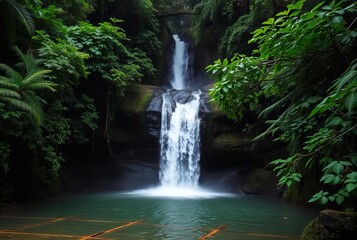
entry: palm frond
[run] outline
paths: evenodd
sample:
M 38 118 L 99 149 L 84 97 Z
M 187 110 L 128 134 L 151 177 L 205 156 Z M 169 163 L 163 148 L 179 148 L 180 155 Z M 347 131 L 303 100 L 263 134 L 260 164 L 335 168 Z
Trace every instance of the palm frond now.
M 22 62 L 21 66 L 24 68 L 25 72 L 22 74 L 5 64 L 0 64 L 0 70 L 3 70 L 7 76 L 0 76 L 0 101 L 8 103 L 10 106 L 29 113 L 33 116 L 37 124 L 41 124 L 43 120 L 43 112 L 41 104 L 45 102 L 37 94 L 38 90 L 56 91 L 55 88 L 56 84 L 50 81 L 44 80 L 46 75 L 52 71 L 48 70 L 45 70 L 38 67 L 37 61 L 33 58 L 31 54 L 24 54 L 15 46 L 15 50 Z
M 24 101 L 30 106 L 32 110 L 32 114 L 35 119 L 36 123 L 40 125 L 42 124 L 44 117 L 44 113 L 40 102 L 42 99 L 34 94 L 28 93 L 24 93 L 26 94 L 23 94 Z
M 18 3 L 17 1 L 13 0 L 5 0 L 5 1 L 7 4 L 9 11 L 11 11 L 13 12 L 15 17 L 22 23 L 23 23 L 27 31 L 30 35 L 33 35 L 35 28 L 34 22 L 30 12 L 26 9 L 26 7 Z
M 7 77 L 0 76 L 0 86 L 1 88 L 12 89 L 18 89 L 18 85 L 15 83 L 13 83 L 11 78 L 7 78 Z
M 16 66 L 20 68 L 25 68 L 25 76 L 27 76 L 31 75 L 35 72 L 40 70 L 40 68 L 38 66 L 38 61 L 30 54 L 29 53 L 27 54 L 22 53 L 22 51 L 16 46 L 14 47 L 13 48 L 17 55 L 21 60 L 22 61 L 15 65 Z
M 29 105 L 23 101 L 18 99 L 5 97 L 1 99 L 6 102 L 10 105 L 14 107 L 30 113 L 33 114 L 33 110 L 30 105 Z
M 46 81 L 42 81 L 40 82 L 36 82 L 31 84 L 27 86 L 26 85 L 27 89 L 32 90 L 39 90 L 43 89 L 53 91 L 51 92 L 55 92 L 57 90 L 54 87 L 58 85 L 53 83 L 54 82 Z
M 27 75 L 23 80 L 21 84 L 23 86 L 29 86 L 34 83 L 41 82 L 46 82 L 51 83 L 55 85 L 54 83 L 48 81 L 44 81 L 43 79 L 47 74 L 51 72 L 50 70 L 39 70 L 35 72 L 34 71 L 31 75 Z
M 5 64 L 0 64 L 0 69 L 4 71 L 7 76 L 15 80 L 22 79 L 21 75 L 15 70 L 9 66 Z
M 10 98 L 14 98 L 21 99 L 21 95 L 16 91 L 8 89 L 4 89 L 0 88 L 0 97 Z

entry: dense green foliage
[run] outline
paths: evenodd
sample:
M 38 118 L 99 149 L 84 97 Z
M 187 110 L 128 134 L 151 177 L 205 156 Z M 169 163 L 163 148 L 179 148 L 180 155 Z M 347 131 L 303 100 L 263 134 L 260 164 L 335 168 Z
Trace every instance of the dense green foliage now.
M 67 25 L 73 25 L 77 23 L 79 21 L 84 21 L 86 20 L 88 15 L 94 11 L 94 7 L 90 4 L 94 1 L 86 0 L 42 0 L 42 3 L 44 7 L 55 6 L 58 8 L 60 15 L 61 19 L 63 19 L 64 24 Z
M 356 135 L 357 85 L 355 54 L 357 32 L 354 25 L 355 20 L 353 16 L 356 12 L 356 4 L 346 1 L 326 3 L 322 2 L 308 10 L 303 9 L 305 0 L 301 0 L 293 4 L 288 4 L 287 9 L 264 22 L 262 27 L 256 29 L 250 43 L 258 45 L 253 56 L 236 55 L 230 59 L 218 60 L 206 69 L 214 75 L 216 82 L 210 93 L 212 97 L 232 119 L 241 119 L 245 111 L 256 111 L 261 118 L 279 116 L 266 122 L 270 126 L 256 138 L 257 141 L 268 135 L 273 135 L 277 141 L 287 142 L 290 155 L 287 159 L 276 159 L 273 163 L 280 179 L 279 184 L 294 187 L 303 177 L 304 171 L 319 171 L 322 190 L 312 197 L 310 202 L 317 201 L 325 205 L 328 201 L 341 204 L 347 199 L 355 199 L 357 190 L 356 171 L 357 162 L 356 155 Z
M 194 10 L 197 14 L 195 17 L 194 25 L 192 31 L 197 44 L 207 42 L 217 49 L 218 56 L 222 58 L 227 57 L 232 57 L 236 52 L 247 54 L 251 52 L 253 46 L 247 44 L 249 39 L 251 38 L 251 33 L 254 29 L 258 28 L 263 21 L 272 16 L 286 5 L 288 1 L 262 0 L 248 0 L 240 1 L 236 0 L 228 1 L 223 1 L 209 0 L 207 1 L 202 1 L 196 5 Z
M 111 132 L 110 125 L 116 106 L 124 96 L 126 88 L 132 83 L 141 81 L 145 78 L 152 78 L 156 72 L 153 62 L 160 54 L 161 43 L 159 39 L 160 26 L 154 14 L 152 1 L 115 1 L 111 4 L 121 5 L 109 20 L 108 1 L 70 0 L 53 1 L 49 0 L 8 0 L 0 2 L 0 28 L 5 34 L 1 39 L 0 57 L 2 61 L 0 67 L 0 202 L 17 199 L 42 196 L 58 190 L 60 186 L 61 167 L 66 160 L 74 158 L 75 152 L 69 149 L 81 149 L 91 154 L 96 142 L 109 141 Z M 87 20 L 91 14 L 100 14 L 100 18 L 94 15 L 94 23 Z M 94 12 L 94 6 L 99 7 L 99 12 Z M 136 31 L 127 31 L 135 29 L 130 26 L 138 27 Z M 132 19 L 139 11 L 139 17 Z M 121 18 L 126 21 L 118 20 L 114 17 Z M 18 45 L 13 49 L 9 47 Z M 13 57 L 16 52 L 17 58 Z

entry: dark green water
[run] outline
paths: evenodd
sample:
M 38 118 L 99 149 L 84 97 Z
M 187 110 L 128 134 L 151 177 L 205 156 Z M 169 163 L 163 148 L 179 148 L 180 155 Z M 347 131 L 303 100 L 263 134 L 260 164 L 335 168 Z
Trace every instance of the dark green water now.
M 168 198 L 152 197 L 142 197 L 111 192 L 109 193 L 93 193 L 64 196 L 33 203 L 12 209 L 0 210 L 0 239 L 81 239 L 81 236 L 90 236 L 99 233 L 97 239 L 143 239 L 164 240 L 175 239 L 179 240 L 199 239 L 210 234 L 212 230 L 224 226 L 226 227 L 211 235 L 206 239 L 230 239 L 245 240 L 260 239 L 264 240 L 277 239 L 297 239 L 305 225 L 311 220 L 317 216 L 317 211 L 293 205 L 276 198 L 257 196 L 231 196 L 203 199 Z M 119 227 L 129 222 L 135 222 L 129 226 Z

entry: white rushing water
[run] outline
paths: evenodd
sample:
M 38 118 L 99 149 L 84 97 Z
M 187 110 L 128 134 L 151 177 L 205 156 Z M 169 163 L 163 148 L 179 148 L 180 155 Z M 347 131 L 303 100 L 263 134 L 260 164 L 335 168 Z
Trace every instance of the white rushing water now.
M 200 136 L 199 131 L 200 121 L 199 116 L 200 92 L 193 92 L 192 95 L 193 99 L 185 104 L 176 103 L 176 108 L 172 113 L 172 107 L 168 97 L 169 93 L 163 94 L 162 118 L 160 143 L 161 147 L 160 155 L 161 159 L 160 166 L 160 179 L 162 186 L 169 187 L 197 187 L 200 173 L 199 161 L 200 159 Z
M 173 35 L 173 37 L 175 41 L 175 49 L 173 59 L 173 64 L 172 69 L 173 73 L 173 77 L 170 82 L 173 88 L 179 90 L 183 89 L 187 86 L 186 85 L 185 81 L 188 67 L 188 57 L 187 44 L 179 39 L 178 35 Z

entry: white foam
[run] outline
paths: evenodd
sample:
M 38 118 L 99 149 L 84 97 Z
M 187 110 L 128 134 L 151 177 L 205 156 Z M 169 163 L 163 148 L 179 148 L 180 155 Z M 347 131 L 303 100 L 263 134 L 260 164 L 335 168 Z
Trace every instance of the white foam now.
M 178 198 L 199 199 L 204 199 L 224 197 L 233 197 L 237 196 L 237 195 L 229 193 L 222 193 L 210 191 L 199 187 L 191 188 L 177 187 L 159 186 L 161 187 L 137 190 L 130 192 L 124 193 L 126 194 L 139 196 L 144 197 L 151 197 L 174 198 Z

